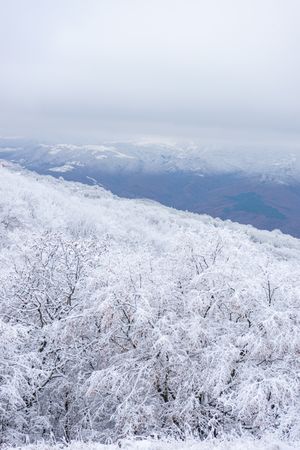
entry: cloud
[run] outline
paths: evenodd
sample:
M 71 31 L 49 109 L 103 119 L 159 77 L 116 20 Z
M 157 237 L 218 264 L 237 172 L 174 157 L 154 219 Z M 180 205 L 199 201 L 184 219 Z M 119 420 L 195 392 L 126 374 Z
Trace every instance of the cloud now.
M 249 133 L 267 134 L 277 132 L 296 135 L 300 134 L 300 59 L 300 30 L 298 24 L 300 5 L 297 0 L 253 0 L 247 3 L 236 0 L 45 0 L 28 0 L 24 2 L 16 0 L 0 0 L 1 18 L 0 54 L 1 60 L 0 85 L 0 133 L 37 135 L 58 138 L 76 139 L 80 130 L 81 138 L 126 132 L 130 134 L 182 132 L 189 130 L 201 134 L 203 129 L 218 130 L 245 130 Z

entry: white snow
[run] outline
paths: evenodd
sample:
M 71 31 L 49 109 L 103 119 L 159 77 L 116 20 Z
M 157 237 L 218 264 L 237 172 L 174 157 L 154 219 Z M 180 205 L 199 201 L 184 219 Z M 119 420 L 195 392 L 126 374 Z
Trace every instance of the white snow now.
M 279 440 L 270 435 L 260 440 L 248 439 L 236 439 L 220 441 L 215 440 L 199 442 L 194 441 L 180 442 L 176 441 L 166 442 L 162 442 L 150 440 L 138 441 L 121 441 L 117 444 L 102 444 L 90 442 L 86 443 L 75 441 L 70 444 L 66 447 L 62 447 L 61 445 L 51 445 L 43 443 L 36 445 L 30 445 L 22 447 L 22 450 L 60 450 L 64 448 L 67 450 L 117 450 L 121 449 L 126 450 L 299 450 L 300 446 L 300 442 L 288 443 Z
M 300 241 L 277 231 L 265 232 L 250 227 L 174 210 L 152 202 L 119 199 L 98 186 L 90 187 L 0 167 L 0 395 L 1 439 L 4 444 L 15 445 L 44 440 L 89 439 L 106 442 L 137 435 L 146 440 L 138 443 L 127 442 L 123 448 L 168 450 L 177 448 L 198 450 L 223 449 L 288 449 L 288 443 L 299 442 L 300 388 Z M 219 442 L 164 443 L 166 438 L 197 436 L 201 439 L 217 435 Z M 222 436 L 239 435 L 241 440 L 221 442 Z M 147 441 L 153 434 L 162 437 L 160 442 Z M 80 443 L 72 443 L 71 450 L 87 447 Z M 101 444 L 88 444 L 97 450 Z
M 58 172 L 63 173 L 68 172 L 73 170 L 74 168 L 73 166 L 69 164 L 67 164 L 57 167 L 53 167 L 49 169 L 49 171 L 54 172 Z

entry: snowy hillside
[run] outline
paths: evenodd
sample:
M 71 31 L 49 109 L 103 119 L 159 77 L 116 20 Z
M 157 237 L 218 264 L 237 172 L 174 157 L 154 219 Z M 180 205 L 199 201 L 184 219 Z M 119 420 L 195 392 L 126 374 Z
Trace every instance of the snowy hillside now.
M 0 167 L 0 391 L 1 443 L 12 445 L 45 440 L 92 440 L 111 442 L 128 437 L 170 437 L 178 439 L 214 437 L 218 439 L 233 434 L 249 439 L 271 433 L 277 438 L 292 442 L 300 439 L 299 415 L 300 411 L 300 241 L 279 232 L 263 232 L 250 227 L 174 210 L 149 201 L 120 199 L 100 188 L 41 177 L 12 168 Z
M 23 167 L 35 171 L 40 174 L 91 185 L 100 185 L 117 195 L 128 198 L 147 198 L 181 210 L 207 214 L 224 220 L 228 219 L 245 224 L 251 224 L 257 228 L 270 230 L 279 229 L 285 233 L 300 237 L 299 223 L 300 219 L 300 150 L 295 147 L 254 146 L 204 145 L 189 143 L 156 142 L 151 141 L 129 142 L 112 142 L 95 145 L 49 144 L 40 144 L 20 139 L 0 138 L 0 159 L 18 163 Z

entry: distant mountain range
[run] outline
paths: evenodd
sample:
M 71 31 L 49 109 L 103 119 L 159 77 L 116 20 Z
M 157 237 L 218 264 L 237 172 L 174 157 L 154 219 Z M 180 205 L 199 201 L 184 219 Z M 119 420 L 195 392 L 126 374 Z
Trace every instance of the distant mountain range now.
M 300 152 L 292 148 L 257 147 L 203 146 L 192 144 L 159 143 L 147 141 L 133 142 L 111 142 L 98 145 L 43 144 L 14 138 L 0 138 L 0 158 L 15 163 L 41 174 L 45 174 L 91 185 L 96 184 L 102 186 L 120 196 L 131 198 L 147 198 L 175 208 L 205 214 L 246 224 L 250 224 L 263 229 L 279 229 L 285 233 L 300 237 Z

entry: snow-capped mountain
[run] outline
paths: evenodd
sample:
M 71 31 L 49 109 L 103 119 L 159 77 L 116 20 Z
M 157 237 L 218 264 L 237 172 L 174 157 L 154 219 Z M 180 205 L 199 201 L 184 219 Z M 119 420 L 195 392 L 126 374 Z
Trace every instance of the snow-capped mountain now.
M 300 241 L 278 231 L 268 232 L 230 222 L 174 210 L 149 201 L 122 199 L 97 186 L 87 186 L 32 174 L 15 167 L 9 168 L 1 166 L 0 171 L 0 364 L 0 404 L 2 444 L 18 444 L 43 440 L 91 439 L 106 442 L 129 436 L 142 437 L 150 436 L 203 439 L 210 436 L 219 439 L 225 434 L 258 437 L 272 432 L 278 439 L 299 440 L 300 386 L 300 333 Z
M 299 148 L 269 146 L 203 145 L 192 143 L 184 143 L 160 142 L 146 140 L 127 142 L 109 142 L 101 145 L 41 144 L 10 138 L 0 138 L 0 153 L 27 165 L 37 165 L 48 167 L 54 172 L 64 172 L 74 170 L 77 166 L 96 167 L 100 170 L 111 171 L 137 171 L 158 173 L 163 172 L 191 172 L 200 175 L 215 173 L 245 173 L 249 175 L 256 175 L 281 183 L 300 182 L 300 152 Z

